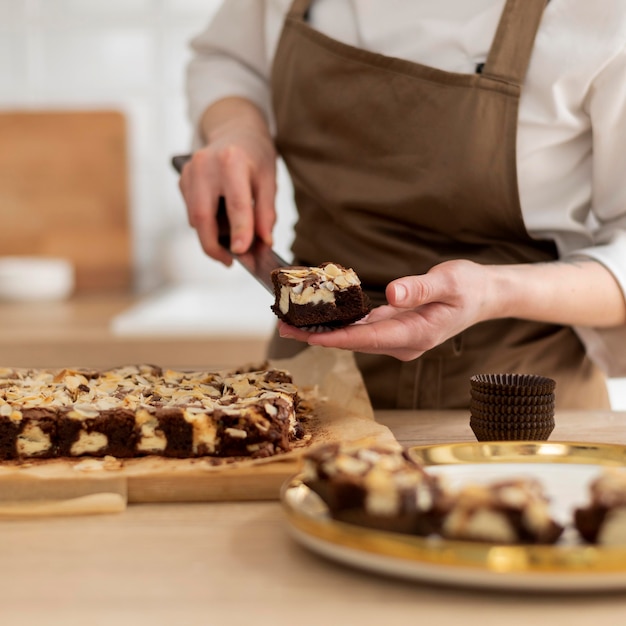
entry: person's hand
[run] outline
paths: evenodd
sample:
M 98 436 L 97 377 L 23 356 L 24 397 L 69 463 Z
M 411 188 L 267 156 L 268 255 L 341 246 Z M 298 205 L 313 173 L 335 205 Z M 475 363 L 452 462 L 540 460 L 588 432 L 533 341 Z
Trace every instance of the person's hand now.
M 447 261 L 434 267 L 425 275 L 404 277 L 391 282 L 386 289 L 387 305 L 376 308 L 366 318 L 347 327 L 329 332 L 310 333 L 279 322 L 280 336 L 307 342 L 312 345 L 340 348 L 359 352 L 388 355 L 403 361 L 412 360 L 472 325 L 493 316 L 493 305 L 497 290 L 490 280 L 490 271 L 488 267 L 464 260 Z
M 272 243 L 272 231 L 276 217 L 274 203 L 276 191 L 276 152 L 265 121 L 253 105 L 239 99 L 229 99 L 219 103 L 218 107 L 205 116 L 204 126 L 208 144 L 196 152 L 182 170 L 179 185 L 186 204 L 189 223 L 196 230 L 203 249 L 207 255 L 227 265 L 232 263 L 230 255 L 219 245 L 216 218 L 219 197 L 224 196 L 230 225 L 231 251 L 237 253 L 245 252 L 250 246 L 255 234 L 268 243 Z
M 364 319 L 345 328 L 323 333 L 311 333 L 280 323 L 280 335 L 317 345 L 392 356 L 404 361 L 414 359 L 474 324 L 493 319 L 510 317 L 568 326 L 617 328 L 626 324 L 626 301 L 618 283 L 606 266 L 593 259 L 580 257 L 574 259 L 537 263 L 502 265 L 482 265 L 466 260 L 448 261 L 435 266 L 425 275 L 404 277 L 393 281 L 386 288 L 387 305 L 376 308 Z

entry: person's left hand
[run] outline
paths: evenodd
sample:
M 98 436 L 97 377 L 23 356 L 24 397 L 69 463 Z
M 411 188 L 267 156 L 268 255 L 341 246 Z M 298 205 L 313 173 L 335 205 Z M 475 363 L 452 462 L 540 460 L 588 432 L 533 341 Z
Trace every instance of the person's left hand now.
M 464 260 L 453 260 L 436 265 L 425 275 L 403 277 L 392 281 L 386 288 L 387 305 L 376 308 L 365 318 L 347 327 L 328 332 L 312 333 L 279 322 L 279 336 L 306 342 L 310 345 L 318 345 L 368 353 L 389 355 L 403 361 L 412 360 L 476 323 L 494 317 L 493 309 L 497 306 L 497 290 L 490 278 L 490 267 Z

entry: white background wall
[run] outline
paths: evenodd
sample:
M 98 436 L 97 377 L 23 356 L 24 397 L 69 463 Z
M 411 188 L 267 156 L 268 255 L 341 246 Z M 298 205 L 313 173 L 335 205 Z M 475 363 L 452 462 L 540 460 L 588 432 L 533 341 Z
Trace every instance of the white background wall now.
M 222 0 L 0 0 L 0 109 L 55 109 L 114 108 L 125 112 L 129 124 L 130 200 L 137 282 L 139 292 L 149 291 L 168 278 L 219 287 L 227 282 L 241 294 L 259 289 L 243 273 L 224 270 L 202 255 L 194 235 L 188 229 L 175 175 L 168 164 L 172 154 L 188 151 L 190 132 L 185 113 L 184 88 L 184 67 L 189 55 L 187 42 L 206 25 Z M 279 184 L 279 221 L 276 235 L 278 251 L 287 256 L 294 213 L 290 198 L 290 185 L 282 169 Z M 614 381 L 611 386 L 615 406 L 626 409 L 626 381 Z M 259 317 L 262 328 L 268 326 L 267 305 L 264 301 L 265 317 Z M 228 318 L 217 324 L 222 330 Z

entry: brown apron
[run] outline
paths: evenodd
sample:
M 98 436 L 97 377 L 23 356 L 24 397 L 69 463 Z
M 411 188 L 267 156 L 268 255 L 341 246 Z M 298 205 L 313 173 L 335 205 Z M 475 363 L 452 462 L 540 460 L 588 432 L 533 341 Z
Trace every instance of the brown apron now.
M 312 0 L 295 0 L 286 18 L 274 62 L 272 82 L 278 149 L 291 175 L 299 214 L 293 249 L 295 262 L 312 266 L 330 260 L 355 269 L 374 305 L 385 304 L 384 287 L 397 277 L 424 273 L 439 262 L 461 257 L 485 264 L 549 262 L 558 257 L 554 243 L 530 238 L 523 221 L 517 185 L 516 144 L 519 96 L 546 0 L 508 0 L 482 73 L 469 75 L 448 72 L 346 45 L 310 28 L 305 19 Z M 604 376 L 588 358 L 572 328 L 512 319 L 501 319 L 478 324 L 409 363 L 378 355 L 356 354 L 375 408 L 463 408 L 469 405 L 469 376 L 482 372 L 520 372 L 541 374 L 556 378 L 558 408 L 607 408 L 609 404 Z M 272 357 L 288 357 L 307 346 L 275 336 L 269 349 Z

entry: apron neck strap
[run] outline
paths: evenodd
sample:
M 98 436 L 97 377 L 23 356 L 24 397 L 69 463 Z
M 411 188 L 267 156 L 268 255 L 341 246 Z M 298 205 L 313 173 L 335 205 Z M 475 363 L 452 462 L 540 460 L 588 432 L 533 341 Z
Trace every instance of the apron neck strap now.
M 519 85 L 523 83 L 532 52 L 537 31 L 543 15 L 544 9 L 550 0 L 507 0 L 487 59 L 482 71 L 483 75 Z M 313 0 L 293 0 L 288 13 L 289 17 L 297 19 L 305 19 Z
M 294 0 L 288 12 L 288 16 L 294 18 L 304 19 L 311 5 L 313 0 Z
M 524 80 L 533 48 L 536 35 L 546 6 L 550 0 L 507 0 L 487 59 L 481 74 L 494 78 L 521 85 Z

